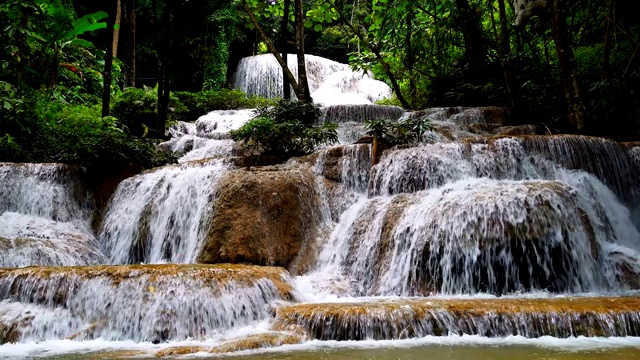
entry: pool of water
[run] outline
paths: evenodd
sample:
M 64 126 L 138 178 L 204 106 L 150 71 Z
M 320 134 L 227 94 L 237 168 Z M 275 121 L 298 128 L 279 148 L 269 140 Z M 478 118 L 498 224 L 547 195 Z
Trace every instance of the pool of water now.
M 418 345 L 405 342 L 319 342 L 255 351 L 216 355 L 201 353 L 177 356 L 177 358 L 213 359 L 228 358 L 236 360 L 344 360 L 350 359 L 365 360 L 534 360 L 609 360 L 614 359 L 625 360 L 640 359 L 640 339 L 618 338 L 620 339 L 574 339 L 570 340 L 548 339 L 536 344 L 510 344 L 508 340 L 501 344 L 497 340 L 491 344 L 426 344 Z M 44 354 L 60 350 L 52 348 L 43 353 L 27 355 L 19 357 L 3 357 L 0 353 L 0 358 L 7 359 L 70 360 L 89 360 L 158 359 L 154 355 L 154 349 L 147 347 L 134 350 L 111 350 L 48 356 Z

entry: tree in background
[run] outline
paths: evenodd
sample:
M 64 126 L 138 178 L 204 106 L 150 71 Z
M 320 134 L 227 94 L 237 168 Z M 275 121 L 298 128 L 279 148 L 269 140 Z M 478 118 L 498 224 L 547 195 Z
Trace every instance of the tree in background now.
M 308 102 L 312 102 L 309 89 L 306 72 L 306 63 L 304 60 L 305 51 L 304 53 L 304 14 L 302 0 L 294 0 L 295 33 L 298 64 L 298 76 L 297 80 L 288 67 L 287 61 L 280 55 L 281 53 L 270 38 L 263 29 L 256 14 L 256 8 L 260 13 L 264 12 L 279 13 L 279 9 L 273 4 L 266 4 L 262 3 L 257 0 L 242 0 L 244 9 L 250 20 L 252 25 L 257 31 L 269 50 L 283 70 L 283 74 L 293 88 L 297 98 L 301 101 Z

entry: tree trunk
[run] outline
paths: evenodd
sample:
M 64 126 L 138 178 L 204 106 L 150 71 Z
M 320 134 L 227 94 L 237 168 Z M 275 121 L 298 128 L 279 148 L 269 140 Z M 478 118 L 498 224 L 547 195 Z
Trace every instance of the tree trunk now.
M 171 23 L 170 19 L 171 15 L 171 0 L 164 0 L 162 19 L 162 38 L 160 42 L 160 47 L 158 95 L 158 119 L 155 129 L 158 137 L 163 137 L 166 123 L 170 91 L 169 76 L 169 71 L 170 65 L 169 61 L 170 39 L 170 31 Z
M 604 54 L 603 59 L 601 79 L 604 80 L 608 79 L 609 75 L 610 57 L 612 48 L 611 37 L 611 30 L 613 26 L 612 21 L 608 20 L 607 23 L 605 35 Z M 608 19 L 612 19 L 613 19 L 614 2 L 613 0 L 609 0 L 608 9 Z
M 295 20 L 297 50 L 298 74 L 298 83 L 300 88 L 302 97 L 298 96 L 298 101 L 308 102 L 312 102 L 307 77 L 304 44 L 304 17 L 302 0 L 294 0 Z
M 552 35 L 554 39 L 561 69 L 565 98 L 567 105 L 567 110 L 568 124 L 572 131 L 581 132 L 584 125 L 584 106 L 582 102 L 580 87 L 578 81 L 576 70 L 575 60 L 567 30 L 566 23 L 566 17 L 563 11 L 561 0 L 550 0 L 551 21 Z
M 455 0 L 457 12 L 455 19 L 456 24 L 462 33 L 465 47 L 465 53 L 464 57 L 467 63 L 476 66 L 480 66 L 486 59 L 487 49 L 479 13 L 469 6 L 469 0 Z
M 115 26 L 113 32 L 113 41 L 112 39 L 113 44 L 112 49 L 113 47 L 113 58 L 117 57 L 119 41 L 120 32 L 121 18 L 121 0 L 116 0 L 117 6 L 116 4 L 116 9 Z
M 373 53 L 380 64 L 383 68 L 383 70 L 391 82 L 392 88 L 401 104 L 406 109 L 414 109 L 404 97 L 402 93 L 398 82 L 389 65 L 381 54 L 376 45 L 370 43 L 363 35 L 358 28 L 355 27 L 349 20 L 345 18 L 340 9 L 336 4 L 334 0 L 327 0 L 332 7 L 337 11 L 341 22 L 344 27 L 349 29 L 354 34 L 355 34 L 362 43 L 366 44 Z
M 371 153 L 371 167 L 375 166 L 379 162 L 380 158 L 380 137 L 378 133 L 379 132 L 374 132 L 373 137 Z
M 406 28 L 405 42 L 406 48 L 405 65 L 407 70 L 409 74 L 409 96 L 411 103 L 412 107 L 416 106 L 417 100 L 417 89 L 415 81 L 414 73 L 414 69 L 416 58 L 412 45 L 411 41 L 413 28 L 413 24 L 414 12 L 410 11 L 407 15 L 405 20 L 407 29 Z
M 280 46 L 282 50 L 282 57 L 288 65 L 288 26 L 289 20 L 290 0 L 284 0 L 284 13 L 281 21 L 280 42 Z M 286 72 L 283 68 L 283 99 L 287 100 L 291 100 L 291 86 L 289 81 L 287 79 Z
M 505 79 L 505 83 L 507 90 L 510 102 L 514 115 L 518 113 L 517 102 L 516 88 L 513 76 L 512 68 L 510 59 L 511 55 L 511 47 L 509 38 L 510 38 L 508 22 L 504 0 L 498 0 L 499 13 L 500 19 L 500 25 L 501 31 L 500 36 L 501 62 Z M 514 118 L 518 118 L 516 115 Z
M 298 82 L 295 77 L 290 71 L 286 62 L 281 56 L 278 50 L 259 24 L 253 13 L 246 2 L 246 0 L 242 1 L 245 10 L 254 26 L 258 32 L 260 36 L 267 46 L 270 52 L 276 59 L 279 64 L 283 70 L 285 74 L 287 79 L 291 84 L 298 99 L 304 98 L 304 90 L 299 86 Z
M 136 0 L 121 0 L 121 12 L 122 10 L 121 29 L 122 27 L 120 44 L 121 48 L 121 59 L 123 63 L 124 87 L 135 87 L 136 65 L 136 19 L 135 10 Z
M 102 116 L 105 117 L 110 115 L 110 108 L 112 72 L 113 52 L 113 43 L 114 27 L 116 16 L 116 8 L 117 2 L 116 0 L 112 0 L 110 6 L 111 7 L 108 11 L 107 26 L 108 37 L 107 42 L 107 47 L 104 61 L 103 82 L 102 105 Z

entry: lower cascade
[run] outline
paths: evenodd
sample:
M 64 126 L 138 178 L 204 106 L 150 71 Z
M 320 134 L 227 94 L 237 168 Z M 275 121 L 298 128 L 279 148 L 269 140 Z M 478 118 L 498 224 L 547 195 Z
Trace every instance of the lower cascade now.
M 85 351 L 109 358 L 182 356 L 196 353 L 219 354 L 250 351 L 252 356 L 268 347 L 292 351 L 307 349 L 413 346 L 462 343 L 573 344 L 640 348 L 640 232 L 637 173 L 640 160 L 638 146 L 592 137 L 535 135 L 535 127 L 509 126 L 510 112 L 500 108 L 440 108 L 405 113 L 401 108 L 377 106 L 364 102 L 324 106 L 323 121 L 338 123 L 342 144 L 324 147 L 313 154 L 275 165 L 260 166 L 237 156 L 227 131 L 238 128 L 254 115 L 252 110 L 214 111 L 192 123 L 180 122 L 170 127 L 171 139 L 159 146 L 180 158 L 178 164 L 148 170 L 120 181 L 104 208 L 97 204 L 81 170 L 58 164 L 0 164 L 0 358 L 52 357 Z M 388 119 L 428 117 L 434 126 L 421 143 L 385 149 L 378 163 L 372 167 L 372 145 L 358 139 L 365 133 L 363 121 L 378 117 Z M 339 89 L 356 92 L 362 79 L 336 64 L 310 58 L 310 72 L 320 95 Z M 243 63 L 264 66 L 263 76 L 274 75 L 265 56 Z M 278 86 L 265 81 L 256 91 L 275 92 Z M 235 81 L 252 86 L 239 70 Z M 383 93 L 372 85 L 371 92 Z
M 277 300 L 292 300 L 294 296 L 287 273 L 284 269 L 236 265 L 132 265 L 118 266 L 35 268 L 16 269 L 0 273 L 0 291 L 4 296 L 0 308 L 0 343 L 17 341 L 40 341 L 53 338 L 82 339 L 102 338 L 107 340 L 162 341 L 192 337 L 203 339 L 220 331 L 267 318 L 269 314 L 267 303 Z

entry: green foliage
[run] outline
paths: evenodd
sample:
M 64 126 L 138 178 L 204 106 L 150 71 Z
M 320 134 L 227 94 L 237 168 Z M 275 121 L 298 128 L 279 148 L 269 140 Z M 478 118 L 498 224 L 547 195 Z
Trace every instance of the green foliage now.
M 328 123 L 321 125 L 314 125 L 320 114 L 320 108 L 309 103 L 281 100 L 275 107 L 265 107 L 258 109 L 257 116 L 239 129 L 229 133 L 234 141 L 243 142 L 249 149 L 260 154 L 278 156 L 286 158 L 294 156 L 299 156 L 311 153 L 319 146 L 323 144 L 331 144 L 337 142 L 336 124 Z
M 243 92 L 239 90 L 233 90 L 223 89 L 219 91 L 185 92 L 178 92 L 172 93 L 184 106 L 184 110 L 175 112 L 174 120 L 193 121 L 213 110 L 225 110 L 242 109 L 264 107 L 274 105 L 274 101 L 269 99 L 257 97 L 249 97 Z
M 430 121 L 425 117 L 421 117 L 417 118 L 408 118 L 398 122 L 386 120 L 369 120 L 364 124 L 368 135 L 376 136 L 383 142 L 390 146 L 404 144 L 416 143 L 422 141 L 425 133 L 431 129 Z
M 402 105 L 396 96 L 395 95 L 389 98 L 385 98 L 377 101 L 376 102 L 375 104 L 380 105 L 391 106 L 395 106 L 402 107 Z
M 85 167 L 90 170 L 103 171 L 133 163 L 146 167 L 158 166 L 175 160 L 168 155 L 158 152 L 153 141 L 142 139 L 136 139 L 125 132 L 116 118 L 110 117 L 102 118 L 100 108 L 96 106 L 72 105 L 62 103 L 52 96 L 52 91 L 39 91 L 30 93 L 8 111 L 4 111 L 0 117 L 0 129 L 4 132 L 0 136 L 0 161 L 29 162 L 61 162 Z
M 126 89 L 113 103 L 111 109 L 111 115 L 119 120 L 123 130 L 127 131 L 133 135 L 139 137 L 145 136 L 149 128 L 155 128 L 155 124 L 157 120 L 157 87 L 154 88 L 146 87 L 144 89 L 132 88 Z M 184 113 L 188 110 L 180 101 L 174 93 L 170 93 L 169 112 L 166 127 L 178 118 L 178 114 Z

